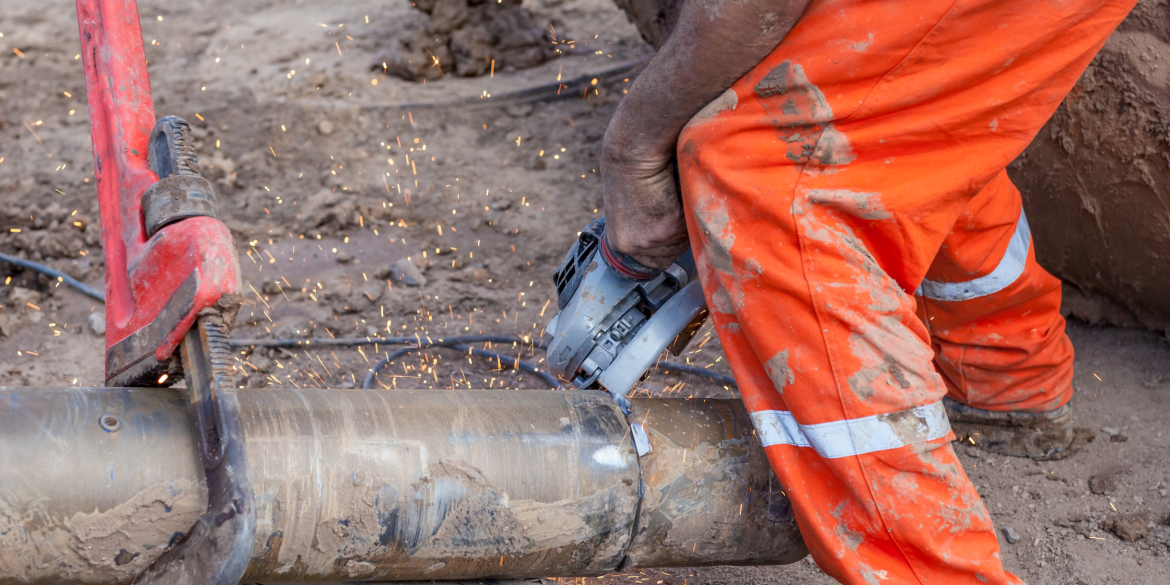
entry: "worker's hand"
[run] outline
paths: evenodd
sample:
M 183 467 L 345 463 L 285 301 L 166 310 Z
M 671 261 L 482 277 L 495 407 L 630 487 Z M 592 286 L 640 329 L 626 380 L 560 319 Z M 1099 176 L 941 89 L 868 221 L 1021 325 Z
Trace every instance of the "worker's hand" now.
M 796 23 L 810 0 L 740 0 L 718 3 L 685 1 L 672 34 L 623 97 L 606 131 L 600 159 L 607 221 L 606 236 L 611 247 L 650 267 L 664 269 L 688 247 L 684 210 L 680 202 L 673 160 L 679 133 L 692 117 L 771 53 Z
M 658 269 L 665 269 L 681 254 L 688 249 L 689 243 L 684 213 L 679 196 L 674 161 L 668 154 L 629 144 L 621 134 L 621 126 L 612 123 L 603 142 L 601 169 L 606 215 L 606 239 L 613 250 L 627 254 L 643 265 Z

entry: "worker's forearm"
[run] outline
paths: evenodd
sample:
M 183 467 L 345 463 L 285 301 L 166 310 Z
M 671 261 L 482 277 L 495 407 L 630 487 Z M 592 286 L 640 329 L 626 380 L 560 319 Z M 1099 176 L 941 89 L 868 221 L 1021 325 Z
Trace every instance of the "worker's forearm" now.
M 612 251 L 627 254 L 643 266 L 664 269 L 689 246 L 684 212 L 680 204 L 672 161 L 680 132 L 690 119 L 771 53 L 800 17 L 809 0 L 686 0 L 674 32 L 622 100 L 609 125 L 603 141 L 601 166 L 607 222 L 605 240 Z
M 797 21 L 809 0 L 688 0 L 684 6 L 674 32 L 636 81 L 620 104 L 606 135 L 605 149 L 608 156 L 623 159 L 659 159 L 672 156 L 679 133 L 692 116 L 717 97 L 772 52 Z

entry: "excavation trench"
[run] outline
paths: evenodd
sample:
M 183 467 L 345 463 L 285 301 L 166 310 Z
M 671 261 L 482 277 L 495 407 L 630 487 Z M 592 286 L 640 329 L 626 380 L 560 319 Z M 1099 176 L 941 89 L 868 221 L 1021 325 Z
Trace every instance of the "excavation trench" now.
M 806 554 L 787 499 L 770 468 L 741 403 L 733 400 L 638 399 L 628 418 L 606 394 L 597 392 L 503 391 L 288 390 L 240 390 L 241 411 L 258 512 L 256 543 L 245 582 L 305 582 L 335 580 L 426 580 L 599 575 L 621 568 L 794 562 Z M 117 388 L 1 389 L 0 405 L 0 583 L 128 583 L 198 518 L 207 504 L 187 408 L 179 390 Z M 644 424 L 653 451 L 639 457 L 629 422 Z

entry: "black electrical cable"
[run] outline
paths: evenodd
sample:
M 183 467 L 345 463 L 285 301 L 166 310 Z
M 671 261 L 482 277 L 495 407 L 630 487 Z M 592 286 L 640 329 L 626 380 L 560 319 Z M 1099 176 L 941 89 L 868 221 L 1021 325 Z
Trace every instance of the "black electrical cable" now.
M 458 108 L 473 109 L 499 107 L 517 103 L 549 102 L 570 99 L 581 99 L 582 91 L 596 86 L 598 82 L 610 82 L 635 77 L 653 56 L 648 55 L 627 61 L 597 72 L 582 74 L 573 78 L 524 88 L 495 95 L 487 99 L 479 96 L 448 101 L 391 103 L 380 102 L 361 106 L 362 111 L 397 111 Z
M 379 371 L 393 361 L 416 351 L 433 348 L 446 348 L 487 358 L 499 360 L 501 366 L 506 365 L 526 371 L 539 377 L 553 388 L 560 388 L 561 384 L 555 377 L 548 373 L 540 370 L 533 365 L 517 358 L 498 353 L 471 347 L 460 342 L 460 337 L 441 340 L 403 348 L 391 352 L 377 362 L 367 375 L 363 382 L 363 389 L 371 388 L 374 380 Z M 465 337 L 497 337 L 495 336 L 461 336 Z M 524 343 L 522 339 L 512 338 L 516 342 Z M 509 338 L 497 338 L 504 342 Z
M 673 370 L 690 374 L 703 376 L 731 387 L 738 387 L 733 377 L 714 372 L 700 367 L 690 365 L 671 362 L 661 362 L 656 366 L 659 370 L 666 374 Z
M 378 337 L 314 339 L 280 338 L 276 339 L 232 339 L 228 341 L 232 348 L 249 347 L 297 347 L 320 346 L 401 345 L 409 346 L 394 351 L 377 362 L 365 379 L 363 388 L 370 388 L 378 371 L 392 361 L 417 350 L 429 348 L 447 348 L 499 361 L 502 366 L 506 361 L 509 366 L 534 374 L 554 388 L 562 387 L 560 381 L 550 374 L 525 361 L 495 352 L 471 347 L 470 343 L 512 343 L 538 349 L 546 349 L 542 343 L 535 341 L 527 341 L 522 338 L 498 335 L 465 335 L 435 340 L 428 336 L 382 338 Z M 105 303 L 105 294 L 60 271 L 39 263 L 0 253 L 0 260 L 51 276 L 87 295 Z M 670 362 L 661 362 L 657 367 L 706 377 L 722 384 L 735 387 L 736 383 L 731 377 L 694 366 Z
M 532 345 L 537 348 L 544 349 L 543 343 L 531 342 L 518 337 L 498 335 L 465 335 L 435 340 L 430 336 L 422 335 L 420 336 L 386 337 L 324 338 L 305 339 L 293 338 L 261 339 L 231 339 L 230 343 L 232 347 L 271 347 L 320 346 L 351 346 L 380 344 L 381 345 L 403 345 L 426 346 L 449 342 L 458 343 L 515 343 L 523 345 Z
M 20 267 L 30 269 L 53 277 L 87 295 L 100 301 L 105 302 L 105 294 L 62 272 L 48 266 L 6 254 L 0 253 L 0 259 L 7 262 Z
M 434 339 L 428 336 L 383 338 L 379 337 L 354 338 L 306 339 L 287 338 L 273 339 L 234 339 L 229 341 L 232 347 L 298 347 L 321 346 L 396 345 L 405 345 L 409 346 L 392 352 L 377 362 L 365 379 L 362 388 L 370 388 L 377 373 L 389 363 L 417 350 L 431 348 L 447 348 L 491 359 L 497 359 L 502 363 L 526 371 L 540 377 L 553 388 L 560 387 L 560 383 L 556 378 L 527 362 L 503 354 L 470 347 L 468 343 L 511 343 L 530 348 L 545 349 L 543 344 L 516 337 L 496 335 L 465 335 L 446 338 Z
M 491 359 L 499 359 L 501 364 L 508 361 L 508 365 L 528 372 L 540 377 L 553 388 L 560 387 L 560 383 L 556 378 L 527 362 L 503 354 L 470 347 L 468 343 L 511 343 L 530 348 L 545 349 L 543 344 L 516 337 L 496 335 L 464 335 L 435 340 L 428 336 L 383 338 L 379 337 L 354 338 L 306 339 L 287 338 L 273 339 L 235 339 L 228 341 L 232 347 L 294 347 L 327 346 L 392 345 L 404 345 L 411 346 L 392 352 L 377 362 L 365 379 L 362 388 L 370 388 L 378 371 L 392 361 L 419 349 L 432 348 L 448 348 Z

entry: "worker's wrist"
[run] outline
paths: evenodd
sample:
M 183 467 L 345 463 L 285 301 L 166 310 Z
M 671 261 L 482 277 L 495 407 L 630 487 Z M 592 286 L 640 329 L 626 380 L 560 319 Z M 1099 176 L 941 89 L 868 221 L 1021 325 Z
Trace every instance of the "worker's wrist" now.
M 660 269 L 644 265 L 629 255 L 614 249 L 604 233 L 600 243 L 600 248 L 602 259 L 614 272 L 623 277 L 631 280 L 640 281 L 652 279 L 663 271 Z

